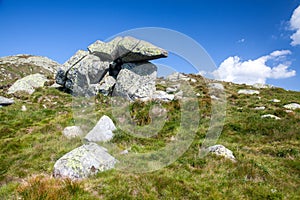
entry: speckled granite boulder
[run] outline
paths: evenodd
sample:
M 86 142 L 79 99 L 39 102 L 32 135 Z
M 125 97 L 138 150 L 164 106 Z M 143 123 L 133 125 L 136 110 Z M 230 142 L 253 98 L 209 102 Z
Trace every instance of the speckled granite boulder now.
M 77 148 L 66 154 L 57 161 L 54 166 L 54 171 L 53 175 L 56 177 L 61 177 L 65 178 L 78 179 L 86 178 L 99 172 L 105 171 L 113 168 L 117 161 L 114 157 L 109 154 L 106 149 L 94 143 L 90 143 L 81 146 Z

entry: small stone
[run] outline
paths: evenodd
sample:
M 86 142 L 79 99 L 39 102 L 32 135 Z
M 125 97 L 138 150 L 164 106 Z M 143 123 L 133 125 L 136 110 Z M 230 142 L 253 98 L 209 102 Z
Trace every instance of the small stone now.
M 273 99 L 271 100 L 270 101 L 270 102 L 277 103 L 281 102 L 281 101 L 277 99 Z
M 166 93 L 165 91 L 157 90 L 159 91 L 155 91 L 152 97 L 154 99 L 164 101 L 172 101 L 175 97 L 175 95 Z
M 260 94 L 260 92 L 256 90 L 242 89 L 238 91 L 238 94 L 244 94 L 249 95 L 258 94 L 256 95 Z
M 265 110 L 267 108 L 265 106 L 261 106 L 259 107 L 255 107 L 254 110 Z
M 124 150 L 121 152 L 119 153 L 122 155 L 128 154 L 130 152 L 127 150 L 128 149 Z
M 234 158 L 233 152 L 222 145 L 213 145 L 215 146 L 211 146 L 207 148 L 208 152 L 210 152 L 218 156 L 222 156 L 233 161 L 236 161 L 235 156 Z
M 296 103 L 289 103 L 291 104 L 284 105 L 284 108 L 291 110 L 293 110 L 300 109 L 300 104 Z
M 0 96 L 0 105 L 3 106 L 10 105 L 14 103 L 14 100 L 12 99 L 10 99 Z
M 211 99 L 214 100 L 221 100 L 219 98 L 214 95 L 211 95 Z
M 74 138 L 83 136 L 83 132 L 81 128 L 78 126 L 68 126 L 70 127 L 66 127 L 63 131 L 64 132 L 62 132 L 65 137 L 70 138 Z
M 167 87 L 166 90 L 167 93 L 174 93 L 178 91 L 178 89 L 173 87 Z
M 271 114 L 265 114 L 267 115 L 262 115 L 261 118 L 272 118 L 276 120 L 280 120 L 281 118 Z
M 22 105 L 21 110 L 22 111 L 24 112 L 28 110 L 27 109 L 25 105 Z

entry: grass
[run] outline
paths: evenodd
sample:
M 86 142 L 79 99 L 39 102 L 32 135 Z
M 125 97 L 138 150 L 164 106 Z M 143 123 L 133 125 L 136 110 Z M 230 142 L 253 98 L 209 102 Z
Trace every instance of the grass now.
M 236 93 L 240 89 L 251 89 L 251 86 L 224 83 L 227 99 L 226 117 L 224 127 L 218 143 L 223 145 L 232 150 L 237 159 L 236 163 L 210 154 L 203 158 L 199 158 L 199 149 L 205 137 L 210 121 L 211 101 L 204 81 L 200 76 L 190 75 L 198 81 L 192 84 L 194 91 L 202 95 L 198 96 L 199 110 L 201 116 L 194 140 L 185 153 L 168 166 L 157 171 L 146 173 L 136 173 L 113 170 L 106 171 L 88 179 L 79 182 L 61 179 L 56 179 L 52 177 L 54 162 L 66 153 L 82 144 L 81 139 L 68 140 L 61 133 L 64 128 L 78 122 L 81 107 L 76 106 L 93 105 L 90 110 L 86 110 L 81 115 L 80 123 L 86 124 L 85 131 L 89 130 L 96 121 L 92 120 L 100 117 L 104 114 L 113 117 L 109 98 L 101 95 L 87 101 L 78 100 L 79 104 L 75 104 L 71 95 L 50 87 L 40 88 L 30 96 L 25 94 L 15 95 L 16 103 L 10 106 L 0 108 L 0 199 L 300 199 L 300 171 L 300 144 L 300 111 L 296 110 L 292 113 L 286 113 L 283 105 L 293 102 L 300 103 L 300 93 L 276 88 L 266 89 L 261 89 L 259 95 L 240 95 Z M 110 151 L 121 158 L 118 152 L 127 149 L 137 154 L 150 152 L 164 147 L 172 141 L 180 127 L 179 120 L 181 116 L 179 110 L 181 106 L 178 101 L 166 103 L 149 102 L 151 103 L 136 102 L 130 105 L 130 115 L 137 126 L 137 130 L 150 124 L 152 119 L 148 111 L 155 105 L 167 110 L 166 122 L 160 131 L 154 136 L 147 138 L 136 137 L 129 132 L 120 128 L 115 131 L 115 135 L 111 143 L 100 145 L 115 146 Z M 260 119 L 262 114 L 276 114 L 282 120 L 266 119 Z M 280 103 L 269 102 L 273 98 L 281 99 Z M 253 110 L 258 106 L 266 106 L 265 110 Z M 22 104 L 26 106 L 27 111 L 21 111 Z M 182 136 L 189 133 L 184 129 Z M 163 84 L 158 87 L 164 89 Z

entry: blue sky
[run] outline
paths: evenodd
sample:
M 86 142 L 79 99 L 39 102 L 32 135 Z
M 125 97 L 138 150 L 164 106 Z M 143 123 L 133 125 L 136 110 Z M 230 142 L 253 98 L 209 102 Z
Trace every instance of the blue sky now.
M 300 0 L 179 0 L 154 0 L 150 1 L 134 0 L 123 1 L 119 0 L 102 1 L 98 0 L 54 0 L 50 1 L 40 0 L 0 0 L 0 57 L 22 53 L 46 56 L 60 63 L 64 62 L 79 49 L 86 49 L 88 45 L 99 39 L 104 40 L 118 33 L 131 29 L 143 27 L 161 27 L 176 30 L 196 40 L 208 53 L 216 64 L 221 79 L 230 81 L 241 82 L 247 79 L 251 83 L 256 80 L 288 89 L 300 91 L 300 45 L 292 45 L 291 37 L 300 27 L 296 25 L 291 31 L 291 18 L 295 9 L 300 5 Z M 179 71 L 192 72 L 183 67 L 184 62 L 171 60 L 169 64 Z

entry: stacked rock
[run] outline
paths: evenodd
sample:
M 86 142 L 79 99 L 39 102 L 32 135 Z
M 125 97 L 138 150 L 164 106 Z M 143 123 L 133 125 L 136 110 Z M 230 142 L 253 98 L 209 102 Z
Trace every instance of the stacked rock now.
M 92 96 L 102 92 L 105 95 L 121 96 L 131 100 L 151 97 L 155 90 L 155 81 L 157 74 L 157 67 L 148 61 L 154 59 L 163 58 L 168 56 L 168 52 L 148 42 L 131 37 L 117 37 L 108 43 L 97 41 L 89 46 L 87 51 L 80 50 L 65 63 L 63 65 L 58 71 L 56 75 L 56 82 L 68 89 L 75 95 Z

